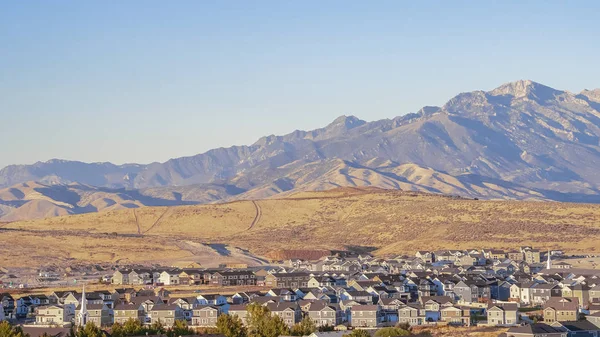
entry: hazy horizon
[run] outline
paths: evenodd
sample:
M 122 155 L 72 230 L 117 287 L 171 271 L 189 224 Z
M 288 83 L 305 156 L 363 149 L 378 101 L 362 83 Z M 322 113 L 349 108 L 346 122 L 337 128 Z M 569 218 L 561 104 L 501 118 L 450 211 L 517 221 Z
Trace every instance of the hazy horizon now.
M 3 69 L 0 85 L 0 167 L 44 161 L 54 158 L 87 162 L 138 163 L 143 164 L 202 153 L 213 148 L 252 144 L 262 136 L 323 127 L 341 115 L 353 115 L 368 121 L 391 118 L 413 112 L 427 105 L 440 105 L 462 91 L 489 90 L 509 81 L 528 79 L 563 90 L 575 92 L 600 87 L 600 68 L 593 66 L 600 47 L 593 43 L 600 32 L 594 15 L 600 4 L 591 1 L 572 6 L 567 3 L 534 1 L 525 4 L 509 3 L 431 2 L 414 4 L 386 1 L 374 5 L 357 2 L 250 3 L 182 2 L 171 4 L 156 2 L 99 3 L 60 2 L 6 3 L 0 15 L 0 43 L 8 48 L 0 56 Z

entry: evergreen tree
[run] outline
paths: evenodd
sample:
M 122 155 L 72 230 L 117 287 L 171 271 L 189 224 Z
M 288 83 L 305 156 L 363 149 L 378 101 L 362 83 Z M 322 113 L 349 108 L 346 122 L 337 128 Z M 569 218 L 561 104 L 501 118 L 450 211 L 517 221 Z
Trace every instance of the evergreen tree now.
M 278 316 L 272 316 L 268 308 L 256 303 L 251 303 L 247 308 L 248 337 L 277 337 L 283 335 L 289 335 L 289 329 L 282 319 Z
M 4 321 L 0 322 L 0 336 L 5 337 L 29 337 L 29 335 L 24 333 L 21 327 L 19 326 L 13 326 L 9 323 L 7 321 Z M 0 309 L 1 311 L 1 307 L 0 305 Z
M 317 328 L 313 320 L 312 321 L 309 317 L 305 317 L 302 321 L 298 323 L 293 326 L 290 332 L 292 336 L 307 336 L 317 331 Z
M 389 328 L 383 328 L 379 330 L 375 333 L 375 337 L 394 337 L 405 336 L 409 336 L 412 334 L 407 330 L 406 330 L 399 328 L 391 327 L 387 327 Z
M 343 337 L 371 337 L 369 333 L 365 330 L 359 329 L 355 329 L 357 330 L 353 330 L 351 333 L 343 335 Z
M 166 331 L 166 335 L 169 337 L 176 337 L 195 334 L 195 331 L 188 327 L 185 321 L 181 320 L 176 320 L 173 326 Z
M 236 315 L 232 316 L 228 315 L 220 315 L 217 320 L 217 329 L 219 333 L 227 337 L 247 337 L 247 330 L 244 326 L 240 318 Z

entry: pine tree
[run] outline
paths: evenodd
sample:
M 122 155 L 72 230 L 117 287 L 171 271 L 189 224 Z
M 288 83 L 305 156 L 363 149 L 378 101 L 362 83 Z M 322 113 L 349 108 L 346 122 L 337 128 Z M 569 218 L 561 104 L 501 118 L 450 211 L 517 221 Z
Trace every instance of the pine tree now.
M 292 327 L 291 332 L 290 332 L 292 336 L 307 336 L 317 331 L 317 328 L 313 320 L 312 320 L 308 317 L 304 317 L 302 321 L 296 324 Z
M 244 326 L 241 320 L 237 315 L 233 316 L 228 315 L 224 314 L 219 316 L 217 320 L 217 329 L 219 333 L 227 337 L 247 337 L 247 330 Z

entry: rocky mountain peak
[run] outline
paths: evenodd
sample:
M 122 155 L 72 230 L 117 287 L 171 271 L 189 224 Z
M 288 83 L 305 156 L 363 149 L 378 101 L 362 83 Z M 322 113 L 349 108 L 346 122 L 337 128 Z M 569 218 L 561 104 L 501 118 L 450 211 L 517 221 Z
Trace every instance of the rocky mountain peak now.
M 348 130 L 352 129 L 359 126 L 366 124 L 366 121 L 360 119 L 356 117 L 351 115 L 351 116 L 342 115 L 334 120 L 334 121 L 327 126 L 326 129 L 334 129 L 342 128 Z
M 511 96 L 515 99 L 526 99 L 546 101 L 552 99 L 563 92 L 530 80 L 519 80 L 517 81 L 504 84 L 487 93 L 492 96 Z

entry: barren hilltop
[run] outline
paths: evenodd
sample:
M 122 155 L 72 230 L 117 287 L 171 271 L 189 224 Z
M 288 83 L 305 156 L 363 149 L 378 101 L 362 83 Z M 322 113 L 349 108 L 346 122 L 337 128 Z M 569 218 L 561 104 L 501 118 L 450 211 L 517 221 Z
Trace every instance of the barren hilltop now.
M 270 258 L 281 259 L 322 250 L 343 249 L 366 250 L 380 256 L 414 252 L 419 249 L 460 248 L 498 248 L 509 249 L 532 244 L 541 249 L 561 249 L 571 252 L 600 252 L 600 224 L 596 221 L 600 215 L 600 205 L 547 202 L 483 201 L 423 193 L 373 188 L 340 188 L 322 192 L 302 192 L 284 198 L 233 202 L 224 204 L 166 207 L 149 207 L 56 217 L 43 220 L 14 222 L 0 225 L 0 241 L 10 244 L 0 245 L 0 266 L 21 265 L 37 266 L 50 263 L 65 264 L 76 262 L 142 262 L 173 263 L 183 261 L 196 261 L 206 265 L 217 264 L 221 261 L 260 264 Z

